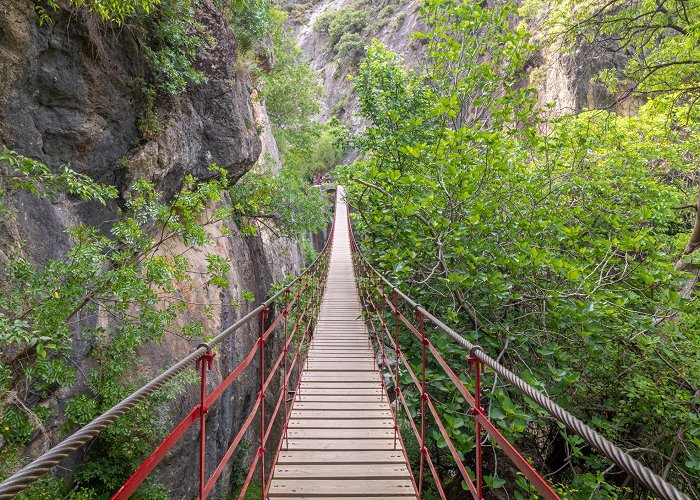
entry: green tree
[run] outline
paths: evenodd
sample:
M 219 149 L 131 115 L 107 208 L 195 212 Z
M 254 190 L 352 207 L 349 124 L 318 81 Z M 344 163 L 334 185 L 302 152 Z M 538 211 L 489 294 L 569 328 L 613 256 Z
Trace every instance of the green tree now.
M 3 354 L 0 370 L 0 432 L 3 437 L 3 471 L 10 473 L 9 465 L 18 461 L 16 455 L 55 415 L 41 403 L 59 387 L 69 388 L 79 379 L 87 388 L 65 405 L 66 431 L 87 423 L 144 382 L 132 369 L 141 346 L 149 342 L 158 343 L 166 333 L 199 336 L 200 329 L 191 323 L 179 332 L 175 328 L 186 303 L 178 290 L 190 283 L 192 271 L 185 255 L 162 252 L 162 246 L 178 239 L 186 249 L 206 246 L 210 240 L 209 226 L 231 217 L 231 206 L 221 203 L 228 186 L 226 172 L 212 166 L 212 179 L 202 183 L 189 176 L 173 200 L 165 200 L 152 184 L 140 179 L 125 195 L 124 208 L 108 232 L 84 224 L 68 229 L 73 245 L 64 257 L 53 259 L 37 267 L 25 258 L 20 245 L 6 258 L 0 282 L 0 342 Z M 77 472 L 76 482 L 101 495 L 113 491 L 145 456 L 164 426 L 154 408 L 177 393 L 177 386 L 146 402 L 105 431 L 95 445 L 93 459 Z M 39 162 L 5 149 L 0 157 L 0 193 L 4 201 L 10 192 L 21 188 L 42 197 L 55 197 L 65 193 L 105 205 L 118 195 L 114 188 L 101 185 L 65 167 L 56 175 Z M 208 255 L 208 285 L 226 287 L 231 263 L 217 255 Z M 77 339 L 90 345 L 93 368 L 76 369 L 74 347 Z M 3 218 L 15 217 L 10 204 L 5 201 Z
M 326 229 L 329 220 L 326 214 L 327 200 L 323 192 L 317 187 L 311 186 L 310 182 L 317 173 L 327 171 L 339 161 L 341 154 L 334 144 L 333 128 L 315 121 L 315 116 L 320 110 L 318 102 L 322 91 L 316 72 L 309 66 L 289 29 L 285 24 L 286 16 L 284 12 L 274 9 L 271 13 L 273 22 L 270 34 L 274 46 L 275 66 L 267 73 L 260 76 L 261 96 L 265 103 L 272 131 L 279 148 L 280 164 L 268 155 L 253 171 L 248 173 L 230 190 L 233 206 L 239 221 L 248 232 L 255 232 L 261 224 L 276 233 L 292 236 Z
M 354 141 L 362 153 L 359 160 L 341 172 L 356 213 L 354 220 L 363 250 L 377 267 L 434 313 L 459 326 L 461 332 L 613 440 L 633 450 L 635 456 L 689 491 L 697 490 L 698 431 L 695 388 L 700 387 L 697 353 L 700 341 L 693 325 L 699 320 L 692 307 L 693 296 L 681 293 L 688 276 L 674 269 L 674 261 L 689 233 L 690 222 L 681 210 L 688 195 L 689 179 L 697 168 L 698 125 L 677 120 L 678 115 L 658 117 L 653 100 L 633 119 L 596 111 L 544 124 L 533 106 L 534 92 L 520 81 L 522 68 L 532 49 L 524 30 L 511 27 L 512 4 L 486 8 L 480 2 L 427 1 L 422 12 L 430 30 L 415 37 L 427 40 L 428 66 L 421 72 L 405 69 L 400 57 L 374 42 L 355 80 L 361 115 L 370 125 Z M 510 440 L 516 440 L 542 471 L 550 464 L 571 495 L 612 497 L 630 493 L 615 481 L 614 467 L 586 451 L 580 439 L 567 434 L 518 393 L 490 379 L 488 413 Z M 461 400 L 442 380 L 437 366 L 428 366 L 429 384 L 451 434 L 465 454 L 473 448 L 473 434 L 465 425 Z M 438 332 L 430 332 L 432 342 L 458 367 L 465 355 Z M 420 349 L 405 335 L 405 351 L 410 357 Z M 569 450 L 560 464 L 554 458 L 562 448 Z M 494 487 L 504 482 L 488 479 Z

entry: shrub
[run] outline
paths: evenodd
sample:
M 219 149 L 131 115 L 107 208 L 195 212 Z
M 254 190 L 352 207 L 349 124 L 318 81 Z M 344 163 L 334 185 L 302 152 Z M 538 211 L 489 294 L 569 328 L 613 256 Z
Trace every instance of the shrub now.
M 364 38 L 360 35 L 356 33 L 344 33 L 341 37 L 335 48 L 338 55 L 341 59 L 355 63 L 366 53 L 366 44 Z
M 270 30 L 273 22 L 271 11 L 272 6 L 270 0 L 253 0 L 246 2 L 239 2 L 232 0 L 228 1 L 230 10 L 229 19 L 229 23 L 236 35 L 239 46 L 239 52 L 245 52 L 251 49 L 257 40 L 262 40 Z
M 329 25 L 331 21 L 335 16 L 337 12 L 326 12 L 318 17 L 313 26 L 314 31 L 324 34 L 328 34 Z
M 344 9 L 337 12 L 330 21 L 328 27 L 328 34 L 330 38 L 329 43 L 334 49 L 344 34 L 360 34 L 368 24 L 368 15 L 367 11 L 359 10 Z
M 193 67 L 199 49 L 212 39 L 211 37 L 200 34 L 205 28 L 194 20 L 194 9 L 192 3 L 188 0 L 171 0 L 165 3 L 154 18 L 154 34 L 152 42 L 144 45 L 144 50 L 147 58 L 153 70 L 156 74 L 158 88 L 169 95 L 176 95 L 184 92 L 188 83 L 200 84 L 206 82 L 205 75 Z
M 147 14 L 160 4 L 162 0 L 69 0 L 69 5 L 78 8 L 85 8 L 95 13 L 103 20 L 122 24 L 127 18 L 135 15 L 141 13 Z M 40 24 L 43 24 L 51 22 L 49 11 L 58 9 L 59 5 L 57 0 L 47 0 L 42 2 L 36 2 L 35 8 L 38 15 Z

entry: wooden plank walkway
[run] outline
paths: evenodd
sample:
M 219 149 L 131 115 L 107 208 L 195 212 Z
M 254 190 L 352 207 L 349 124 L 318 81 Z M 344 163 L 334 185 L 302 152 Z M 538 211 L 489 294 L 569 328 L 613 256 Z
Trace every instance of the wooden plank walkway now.
M 410 476 L 404 451 L 398 439 L 395 449 L 392 413 L 386 395 L 382 396 L 381 375 L 374 362 L 374 355 L 366 327 L 360 316 L 361 309 L 353 269 L 348 229 L 346 224 L 347 210 L 341 187 L 336 207 L 336 223 L 327 284 L 309 353 L 308 367 L 303 371 L 300 389 L 294 400 L 288 429 L 289 447 L 283 446 L 274 469 L 268 498 L 368 498 L 399 499 L 416 498 L 416 492 Z

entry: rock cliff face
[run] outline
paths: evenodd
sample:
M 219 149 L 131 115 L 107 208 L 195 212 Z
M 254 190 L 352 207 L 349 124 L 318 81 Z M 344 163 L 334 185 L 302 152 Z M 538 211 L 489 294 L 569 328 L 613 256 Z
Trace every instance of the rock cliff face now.
M 361 35 L 368 44 L 374 38 L 384 42 L 387 46 L 403 55 L 408 64 L 417 65 L 421 63 L 421 44 L 409 39 L 409 35 L 421 29 L 423 25 L 419 19 L 420 0 L 387 0 L 380 2 L 373 2 L 350 0 L 311 0 L 304 3 L 284 2 L 290 12 L 290 19 L 302 49 L 309 59 L 313 68 L 319 72 L 324 91 L 320 118 L 325 121 L 335 116 L 356 131 L 364 125 L 355 114 L 357 103 L 349 77 L 355 72 L 356 62 L 338 56 L 329 45 L 329 37 L 319 29 L 318 22 L 324 17 L 330 16 L 346 9 L 363 10 L 368 13 L 368 24 L 362 31 Z
M 238 69 L 236 39 L 212 0 L 200 0 L 196 18 L 215 39 L 210 49 L 197 62 L 197 68 L 207 76 L 206 84 L 191 87 L 181 96 L 156 101 L 156 110 L 163 122 L 158 134 L 146 141 L 140 136 L 137 121 L 147 103 L 136 82 L 146 77 L 147 67 L 139 44 L 138 29 L 127 25 L 120 28 L 97 21 L 94 15 L 61 9 L 52 15 L 53 22 L 40 28 L 32 0 L 6 0 L 0 6 L 0 145 L 55 167 L 65 163 L 99 181 L 126 189 L 135 178 L 151 179 L 166 193 L 176 192 L 186 172 L 206 179 L 209 165 L 216 162 L 236 180 L 251 168 L 264 150 L 275 156 L 277 149 L 268 128 L 264 106 L 257 102 L 250 76 Z M 186 313 L 203 324 L 207 333 L 216 333 L 252 309 L 267 295 L 271 284 L 282 280 L 285 275 L 298 273 L 302 260 L 297 243 L 262 232 L 258 237 L 243 236 L 233 222 L 226 222 L 232 235 L 215 239 L 215 252 L 234 263 L 230 286 L 221 291 L 202 282 L 192 289 L 180 291 L 195 305 Z M 116 207 L 100 208 L 63 197 L 53 203 L 41 201 L 20 193 L 10 200 L 18 214 L 15 221 L 0 223 L 0 252 L 21 241 L 26 255 L 36 265 L 64 254 L 71 245 L 64 230 L 81 222 L 101 226 L 116 215 Z M 258 379 L 254 370 L 221 398 L 224 403 L 210 410 L 208 464 L 219 460 L 256 398 Z M 193 432 L 159 474 L 175 498 L 193 498 L 197 482 L 192 460 L 196 449 Z M 166 334 L 161 345 L 143 348 L 144 375 L 159 373 L 163 368 L 192 351 L 200 339 L 186 339 Z M 253 321 L 221 346 L 210 381 L 212 386 L 239 361 L 258 337 L 258 323 Z M 59 441 L 60 417 L 31 446 L 36 451 Z M 175 423 L 196 403 L 193 393 L 173 403 L 168 414 Z M 60 414 L 67 397 L 84 387 L 82 379 L 73 389 L 58 389 L 47 403 Z M 203 252 L 191 251 L 186 254 L 195 271 L 206 271 L 207 263 Z M 76 363 L 82 363 L 90 347 L 76 338 Z M 204 304 L 220 304 L 213 316 L 205 314 Z M 250 303 L 242 298 L 241 292 L 253 292 L 257 302 Z M 78 453 L 66 467 L 73 468 L 82 459 Z M 169 250 L 185 250 L 181 242 L 174 242 Z
M 318 22 L 325 17 L 346 9 L 367 11 L 369 21 L 361 34 L 367 44 L 373 39 L 381 40 L 386 46 L 402 55 L 409 66 L 419 67 L 423 60 L 422 44 L 409 38 L 410 34 L 425 28 L 419 13 L 421 2 L 417 0 L 386 0 L 379 2 L 369 2 L 362 0 L 293 0 L 284 2 L 290 14 L 290 20 L 302 48 L 321 77 L 325 92 L 321 118 L 325 120 L 335 116 L 356 131 L 364 126 L 354 114 L 358 104 L 348 77 L 354 72 L 354 65 L 338 56 L 330 46 L 328 36 L 318 29 Z M 618 103 L 618 96 L 611 95 L 602 84 L 591 80 L 603 69 L 614 68 L 620 70 L 626 65 L 627 59 L 624 53 L 603 51 L 581 42 L 571 54 L 564 54 L 556 47 L 548 46 L 536 25 L 530 28 L 535 36 L 533 42 L 542 46 L 529 61 L 525 69 L 527 76 L 539 94 L 539 101 L 543 108 L 550 102 L 555 105 L 549 112 L 557 116 L 586 109 L 608 109 L 624 114 L 635 113 L 637 104 L 630 99 Z M 499 0 L 491 0 L 488 4 L 496 4 Z
M 585 109 L 604 109 L 628 116 L 636 113 L 639 104 L 634 98 L 611 94 L 602 83 L 595 81 L 595 77 L 603 70 L 614 69 L 621 74 L 630 59 L 622 52 L 615 52 L 603 50 L 585 42 L 579 42 L 571 53 L 566 54 L 558 47 L 545 45 L 531 57 L 530 81 L 538 91 L 539 103 L 543 108 L 549 103 L 553 104 L 551 111 L 554 116 L 575 113 Z

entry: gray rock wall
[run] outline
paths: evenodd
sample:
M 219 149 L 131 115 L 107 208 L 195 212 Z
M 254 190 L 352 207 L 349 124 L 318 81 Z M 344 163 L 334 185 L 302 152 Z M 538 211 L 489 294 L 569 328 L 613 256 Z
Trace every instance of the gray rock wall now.
M 148 141 L 140 138 L 137 123 L 146 103 L 138 82 L 147 77 L 147 68 L 139 45 L 140 27 L 127 24 L 121 28 L 103 23 L 90 14 L 62 9 L 52 15 L 53 23 L 40 28 L 32 0 L 3 0 L 0 7 L 0 144 L 41 161 L 53 168 L 65 163 L 97 180 L 126 190 L 133 180 L 141 177 L 156 182 L 167 194 L 177 190 L 186 172 L 205 179 L 211 162 L 225 168 L 234 180 L 252 168 L 263 150 L 276 152 L 274 139 L 258 121 L 267 119 L 263 105 L 253 101 L 254 87 L 249 75 L 238 69 L 236 39 L 212 0 L 200 0 L 197 17 L 216 41 L 196 64 L 206 75 L 208 83 L 189 88 L 184 95 L 156 100 L 156 109 L 163 122 L 159 134 Z M 243 236 L 233 222 L 227 222 L 232 235 L 220 238 L 220 228 L 211 227 L 215 252 L 234 262 L 230 287 L 220 290 L 196 281 L 194 288 L 180 291 L 193 305 L 182 320 L 199 319 L 210 334 L 218 332 L 257 306 L 267 295 L 271 284 L 299 271 L 302 261 L 297 242 L 263 233 L 256 237 Z M 0 226 L 0 253 L 19 241 L 25 241 L 25 254 L 37 265 L 64 254 L 71 246 L 64 229 L 82 222 L 103 226 L 116 215 L 116 206 L 102 208 L 61 197 L 53 204 L 20 193 L 11 198 L 18 217 L 13 221 L 3 220 Z M 251 366 L 234 388 L 227 391 L 209 415 L 207 462 L 212 466 L 220 458 L 254 402 L 259 385 L 256 366 Z M 156 479 L 170 487 L 174 498 L 194 498 L 196 486 L 196 432 L 191 432 L 156 473 Z M 259 336 L 258 323 L 254 321 L 231 336 L 220 348 L 209 381 L 212 389 L 247 352 Z M 142 351 L 144 365 L 138 369 L 144 376 L 153 375 L 190 352 L 200 341 L 166 334 L 161 345 L 146 346 Z M 198 400 L 195 388 L 164 410 L 161 418 L 166 428 L 183 417 Z M 37 452 L 60 440 L 60 416 L 29 448 Z M 73 390 L 57 390 L 46 403 L 60 413 L 68 397 L 84 387 L 80 379 Z M 203 250 L 186 253 L 194 270 L 205 271 L 207 264 Z M 76 362 L 87 367 L 89 346 L 76 340 Z M 69 470 L 77 466 L 83 457 L 78 453 L 64 464 Z M 182 242 L 175 241 L 161 251 L 183 251 Z M 248 304 L 240 294 L 246 290 L 254 293 L 257 301 Z M 205 315 L 204 304 L 218 304 L 212 317 Z M 227 473 L 221 483 L 228 484 Z

